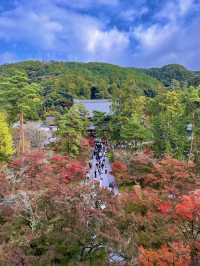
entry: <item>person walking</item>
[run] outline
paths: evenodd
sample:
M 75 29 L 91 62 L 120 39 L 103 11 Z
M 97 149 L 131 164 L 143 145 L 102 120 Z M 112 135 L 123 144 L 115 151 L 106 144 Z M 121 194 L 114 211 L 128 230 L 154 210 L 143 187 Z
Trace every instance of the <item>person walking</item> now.
M 101 178 L 101 169 L 100 168 L 98 169 L 99 175 Z
M 86 174 L 86 180 L 89 180 L 90 179 L 90 175 L 88 171 Z

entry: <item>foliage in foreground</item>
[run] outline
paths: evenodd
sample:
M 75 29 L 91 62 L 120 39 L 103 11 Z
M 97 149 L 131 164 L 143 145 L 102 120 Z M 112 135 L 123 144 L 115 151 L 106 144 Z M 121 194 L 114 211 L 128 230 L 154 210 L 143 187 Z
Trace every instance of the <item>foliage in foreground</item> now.
M 127 195 L 126 202 L 127 212 L 136 214 L 137 219 L 140 217 L 137 235 L 137 243 L 139 247 L 139 265 L 147 266 L 162 265 L 199 265 L 200 261 L 200 219 L 200 208 L 199 177 L 195 173 L 196 166 L 191 162 L 180 161 L 168 156 L 159 160 L 154 158 L 152 152 L 146 151 L 127 156 L 122 153 L 114 155 L 117 160 L 113 163 L 113 173 L 116 177 L 123 195 Z
M 172 158 L 168 158 L 158 161 L 149 153 L 137 155 L 128 162 L 117 161 L 113 165 L 113 169 L 122 190 L 120 195 L 114 197 L 110 192 L 102 190 L 94 183 L 85 183 L 85 175 L 86 169 L 84 161 L 73 160 L 66 156 L 56 155 L 51 156 L 40 151 L 36 151 L 11 162 L 9 166 L 1 170 L 1 185 L 0 192 L 1 196 L 0 229 L 0 261 L 2 265 L 109 265 L 117 265 L 110 260 L 113 253 L 121 256 L 127 265 L 155 266 L 153 265 L 198 266 L 200 250 L 199 243 L 199 233 L 200 196 L 197 190 L 196 177 L 193 164 L 188 165 Z M 136 160 L 138 168 L 134 168 Z

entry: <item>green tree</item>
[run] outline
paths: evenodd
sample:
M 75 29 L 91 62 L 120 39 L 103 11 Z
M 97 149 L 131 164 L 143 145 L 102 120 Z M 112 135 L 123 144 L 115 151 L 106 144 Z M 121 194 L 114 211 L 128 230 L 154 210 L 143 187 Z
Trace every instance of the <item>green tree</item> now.
M 18 114 L 23 113 L 24 118 L 31 119 L 38 119 L 40 107 L 41 107 L 42 99 L 40 95 L 41 88 L 38 84 L 34 83 L 30 83 L 28 78 L 26 74 L 22 72 L 16 71 L 12 77 L 0 77 L 0 103 L 2 108 L 6 109 L 8 114 L 11 121 L 16 121 L 18 118 Z
M 0 161 L 8 159 L 8 158 L 14 154 L 14 149 L 13 145 L 12 136 L 6 119 L 6 115 L 4 113 L 0 112 Z
M 152 139 L 152 135 L 150 130 L 144 126 L 144 125 L 141 121 L 138 116 L 134 115 L 132 115 L 126 122 L 122 127 L 121 132 L 121 139 L 126 141 L 129 142 L 135 141 L 135 144 L 140 143 L 146 140 L 150 140 Z
M 111 142 L 116 143 L 117 143 L 121 140 L 120 135 L 122 134 L 120 134 L 123 123 L 124 123 L 125 117 L 120 114 L 121 113 L 117 114 L 116 113 L 112 115 L 109 122 L 109 137 L 111 141 Z
M 16 121 L 19 117 L 20 121 L 20 152 L 24 153 L 24 131 L 23 129 L 24 119 L 39 119 L 39 112 L 42 102 L 40 94 L 41 89 L 39 85 L 35 83 L 29 83 L 27 75 L 22 72 L 17 71 L 12 77 L 4 77 L 0 78 L 0 102 L 1 108 L 5 110 L 8 114 L 10 121 Z
M 161 155 L 165 153 L 174 155 L 178 158 L 183 159 L 187 155 L 188 147 L 188 138 L 186 128 L 187 122 L 187 118 L 185 114 L 185 106 L 183 103 L 183 93 L 180 91 L 169 91 L 164 94 L 154 99 L 151 105 L 151 111 L 153 112 L 152 125 L 154 136 L 155 149 L 158 155 Z
M 104 138 L 108 138 L 110 134 L 109 129 L 109 125 L 108 127 L 109 123 L 110 117 L 105 114 L 106 113 L 95 111 L 93 116 L 92 121 L 95 127 L 96 131 L 96 133 L 97 137 Z
M 147 108 L 151 99 L 141 95 L 137 96 L 138 95 L 131 95 L 131 88 L 121 92 L 122 97 L 118 100 L 114 98 L 114 108 L 113 106 L 114 113 L 111 118 L 110 122 L 110 126 L 111 138 L 115 142 L 124 141 L 131 142 L 129 141 L 141 142 L 145 140 L 152 140 L 152 134 L 150 129 L 149 116 L 147 110 Z
M 63 115 L 60 118 L 58 122 L 59 129 L 58 132 L 58 137 L 60 138 L 59 145 L 59 149 L 63 152 L 67 152 L 69 155 L 74 156 L 78 155 L 80 151 L 81 147 L 81 141 L 84 136 L 85 136 L 88 123 L 86 116 L 86 113 L 83 107 L 78 105 L 74 105 Z
M 195 160 L 199 162 L 200 158 L 199 157 L 200 139 L 200 91 L 200 87 L 194 88 L 195 87 L 190 87 L 185 92 L 184 96 L 184 100 L 183 100 L 186 107 L 186 115 L 188 118 L 188 122 L 192 124 L 192 129 L 190 141 L 190 149 L 188 159 L 190 160 L 193 154 L 195 156 Z
M 173 79 L 171 80 L 170 89 L 175 90 L 180 89 L 181 85 L 179 81 L 175 79 Z

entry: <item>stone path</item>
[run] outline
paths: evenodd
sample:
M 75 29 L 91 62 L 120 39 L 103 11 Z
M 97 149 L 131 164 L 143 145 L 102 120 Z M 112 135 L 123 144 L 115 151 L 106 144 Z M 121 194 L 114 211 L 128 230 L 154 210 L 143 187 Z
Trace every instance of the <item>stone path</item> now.
M 95 158 L 93 157 L 92 161 L 91 159 L 91 164 L 92 166 L 89 172 L 89 175 L 90 179 L 96 180 L 99 181 L 101 187 L 107 188 L 108 189 L 114 193 L 115 195 L 119 193 L 118 188 L 116 183 L 115 178 L 112 174 L 111 172 L 112 170 L 111 165 L 108 158 L 106 156 L 105 160 L 105 164 L 103 169 L 102 170 L 100 175 L 99 176 L 98 170 L 96 164 L 97 162 Z M 95 179 L 95 176 L 95 169 L 97 174 Z M 113 188 L 110 187 L 110 184 L 114 185 L 113 186 Z M 105 173 L 105 171 L 107 168 L 107 173 Z

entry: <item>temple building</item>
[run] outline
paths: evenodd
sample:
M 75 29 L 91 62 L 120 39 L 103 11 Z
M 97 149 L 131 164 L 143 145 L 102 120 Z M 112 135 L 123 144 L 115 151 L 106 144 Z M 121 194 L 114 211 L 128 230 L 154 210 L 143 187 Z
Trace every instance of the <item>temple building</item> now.
M 90 118 L 91 117 L 92 119 L 93 115 L 93 112 L 101 112 L 107 114 L 105 115 L 109 115 L 111 113 L 112 105 L 112 101 L 108 99 L 104 99 L 88 100 L 84 100 L 74 99 L 74 104 L 82 104 L 88 112 Z
M 79 104 L 83 105 L 88 113 L 88 118 L 89 118 L 91 122 L 88 128 L 88 133 L 89 131 L 90 135 L 95 135 L 95 127 L 92 122 L 92 117 L 93 119 L 94 112 L 99 112 L 104 113 L 106 117 L 105 120 L 105 124 L 109 117 L 109 116 L 112 112 L 112 101 L 108 99 L 100 99 L 88 100 L 84 100 L 74 99 L 74 104 Z

